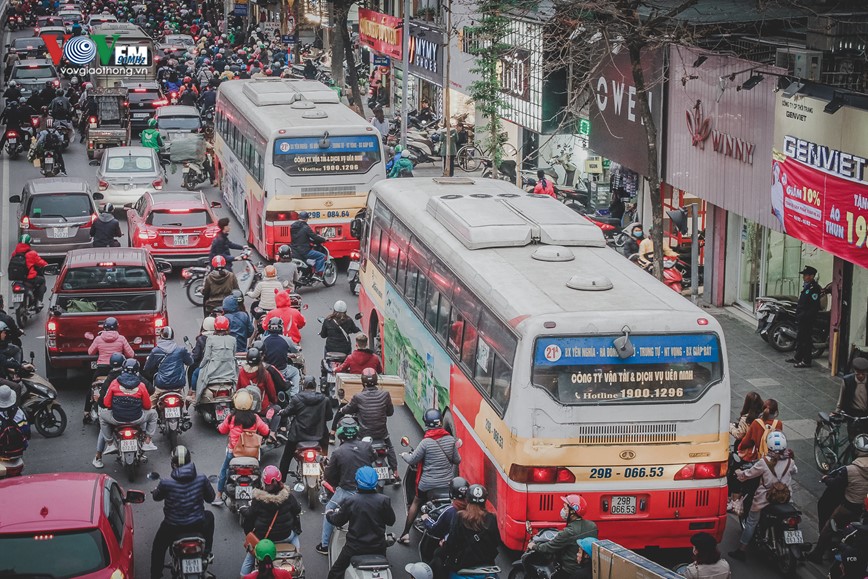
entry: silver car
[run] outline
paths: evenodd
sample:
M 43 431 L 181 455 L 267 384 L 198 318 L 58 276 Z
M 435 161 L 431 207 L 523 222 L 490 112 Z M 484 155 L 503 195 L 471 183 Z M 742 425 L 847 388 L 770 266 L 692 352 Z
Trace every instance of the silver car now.
M 105 202 L 109 202 L 119 207 L 136 201 L 147 191 L 161 191 L 166 180 L 166 175 L 155 150 L 151 148 L 138 146 L 124 146 L 105 149 L 96 175 L 98 182 L 98 190 L 103 194 Z
M 192 106 L 178 105 L 161 106 L 156 110 L 155 118 L 157 121 L 157 127 L 164 142 L 169 142 L 178 134 L 196 133 L 200 131 L 201 127 L 201 121 L 199 113 L 196 107 Z

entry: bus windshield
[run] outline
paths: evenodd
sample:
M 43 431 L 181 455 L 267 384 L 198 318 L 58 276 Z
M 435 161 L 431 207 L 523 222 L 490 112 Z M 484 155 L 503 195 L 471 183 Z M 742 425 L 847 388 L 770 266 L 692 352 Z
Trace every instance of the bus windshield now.
M 722 378 L 722 362 L 718 337 L 713 334 L 679 334 L 675 335 L 630 335 L 629 340 L 635 353 L 622 359 L 613 342 L 621 336 L 565 337 L 540 337 L 536 343 L 532 379 L 535 386 L 545 389 L 556 400 L 567 405 L 592 405 L 626 403 L 673 402 L 690 402 L 698 400 L 712 384 Z
M 325 138 L 315 137 L 299 137 L 276 139 L 274 146 L 274 165 L 280 168 L 287 176 L 358 174 L 366 173 L 381 160 L 379 139 L 374 135 L 359 135 L 357 136 L 334 136 Z

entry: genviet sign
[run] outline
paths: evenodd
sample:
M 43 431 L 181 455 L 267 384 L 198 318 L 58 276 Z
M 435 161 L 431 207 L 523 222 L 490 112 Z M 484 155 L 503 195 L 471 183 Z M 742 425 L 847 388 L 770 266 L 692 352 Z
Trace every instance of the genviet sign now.
M 359 16 L 359 35 L 361 44 L 381 54 L 400 60 L 402 56 L 402 19 L 367 9 L 361 8 L 358 10 Z
M 59 37 L 54 35 L 41 35 L 47 50 L 54 64 L 61 67 L 61 73 L 82 75 L 86 72 L 93 74 L 147 74 L 147 68 L 153 64 L 153 55 L 150 48 L 147 44 L 119 42 L 120 34 L 109 36 L 103 35 L 79 36 L 64 35 L 62 43 Z

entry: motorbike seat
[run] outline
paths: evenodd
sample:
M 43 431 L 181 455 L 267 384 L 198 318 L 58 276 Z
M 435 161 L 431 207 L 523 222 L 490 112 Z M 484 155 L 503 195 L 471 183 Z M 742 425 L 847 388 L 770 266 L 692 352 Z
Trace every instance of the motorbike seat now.
M 477 567 L 461 569 L 455 573 L 461 576 L 479 576 L 497 574 L 500 572 L 500 568 L 497 566 L 480 566 Z
M 318 441 L 302 441 L 297 443 L 296 450 L 298 451 L 303 450 L 314 449 L 321 450 L 320 445 Z
M 388 560 L 385 556 L 377 554 L 370 554 L 366 555 L 356 555 L 351 558 L 351 564 L 355 569 L 370 570 L 380 570 L 388 568 L 390 567 Z
M 427 497 L 430 501 L 445 500 L 450 500 L 451 498 L 449 488 L 441 487 L 442 488 L 437 488 L 427 491 Z
M 260 463 L 258 459 L 250 457 L 233 457 L 230 461 L 230 466 L 249 467 L 254 467 L 258 468 Z
M 184 533 L 176 535 L 173 541 L 173 547 L 183 542 L 198 541 L 205 541 L 204 535 L 200 533 L 196 533 L 191 535 L 185 532 Z
M 779 518 L 784 518 L 799 515 L 800 511 L 790 503 L 784 504 L 770 504 L 763 509 L 763 515 Z
M 347 358 L 347 354 L 342 353 L 338 352 L 326 352 L 325 358 L 330 361 L 343 361 Z

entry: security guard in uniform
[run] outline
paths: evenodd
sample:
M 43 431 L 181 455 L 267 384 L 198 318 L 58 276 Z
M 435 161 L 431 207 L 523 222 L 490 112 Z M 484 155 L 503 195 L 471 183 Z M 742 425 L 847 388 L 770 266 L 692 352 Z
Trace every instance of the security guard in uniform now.
M 823 290 L 816 280 L 817 270 L 810 266 L 805 266 L 800 273 L 803 277 L 803 287 L 799 296 L 796 312 L 797 331 L 795 352 L 793 358 L 786 361 L 793 363 L 795 368 L 809 368 L 812 363 L 812 335 L 820 307 L 820 300 Z

